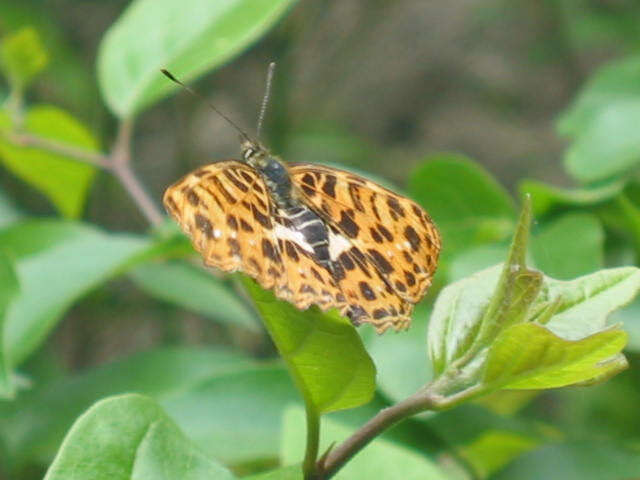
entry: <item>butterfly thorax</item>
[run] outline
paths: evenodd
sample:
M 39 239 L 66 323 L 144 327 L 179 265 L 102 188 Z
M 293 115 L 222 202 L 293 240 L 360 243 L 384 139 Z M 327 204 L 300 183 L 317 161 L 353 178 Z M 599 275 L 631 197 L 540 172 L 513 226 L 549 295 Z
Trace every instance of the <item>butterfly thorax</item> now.
M 292 183 L 288 172 L 284 164 L 278 159 L 273 156 L 263 147 L 259 144 L 253 142 L 245 141 L 242 145 L 242 157 L 244 161 L 259 172 L 266 185 L 275 204 L 281 209 L 288 209 L 298 205 L 294 198 Z
M 316 261 L 331 271 L 332 265 L 329 252 L 329 231 L 319 215 L 300 200 L 293 187 L 289 173 L 282 161 L 272 155 L 263 147 L 255 142 L 245 141 L 242 145 L 242 157 L 245 162 L 259 172 L 278 211 L 278 215 L 283 223 L 285 230 L 289 229 L 292 233 L 286 235 L 295 238 L 296 231 L 303 236 L 299 239 L 302 250 L 313 252 Z

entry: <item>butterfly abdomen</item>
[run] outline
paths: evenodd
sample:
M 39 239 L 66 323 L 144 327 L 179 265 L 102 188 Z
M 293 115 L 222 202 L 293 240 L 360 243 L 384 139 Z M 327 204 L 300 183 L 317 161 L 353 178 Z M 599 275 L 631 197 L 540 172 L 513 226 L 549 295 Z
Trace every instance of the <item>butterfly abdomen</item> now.
M 331 270 L 331 261 L 329 251 L 329 235 L 328 230 L 325 224 L 317 214 L 305 205 L 298 205 L 283 210 L 282 216 L 286 218 L 292 230 L 299 233 L 304 243 L 303 248 L 313 251 L 313 255 L 316 261 L 327 269 Z

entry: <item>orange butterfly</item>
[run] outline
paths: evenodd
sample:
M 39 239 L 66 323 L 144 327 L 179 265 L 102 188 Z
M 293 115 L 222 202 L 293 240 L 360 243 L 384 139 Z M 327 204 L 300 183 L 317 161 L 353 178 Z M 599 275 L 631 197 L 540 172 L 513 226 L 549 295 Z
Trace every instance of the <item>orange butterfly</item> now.
M 276 296 L 304 310 L 314 303 L 323 309 L 337 308 L 355 324 L 371 323 L 380 334 L 392 326 L 397 330 L 408 328 L 413 305 L 425 295 L 436 269 L 441 244 L 439 233 L 427 213 L 414 202 L 360 176 L 330 167 L 302 163 L 286 164 L 240 130 L 242 135 L 241 160 L 226 160 L 207 165 L 190 173 L 166 190 L 163 204 L 191 239 L 194 247 L 203 257 L 205 263 L 227 272 L 242 271 L 257 280 L 263 288 L 274 290 Z

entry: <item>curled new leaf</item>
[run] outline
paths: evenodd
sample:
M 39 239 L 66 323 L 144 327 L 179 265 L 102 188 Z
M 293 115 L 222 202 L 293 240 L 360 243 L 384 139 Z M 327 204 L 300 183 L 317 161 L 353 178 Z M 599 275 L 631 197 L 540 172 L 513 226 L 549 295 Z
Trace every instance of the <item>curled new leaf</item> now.
M 0 65 L 8 78 L 11 85 L 16 90 L 21 91 L 28 85 L 33 78 L 45 68 L 49 60 L 47 53 L 35 29 L 29 27 L 25 27 L 10 35 L 3 39 L 0 45 Z

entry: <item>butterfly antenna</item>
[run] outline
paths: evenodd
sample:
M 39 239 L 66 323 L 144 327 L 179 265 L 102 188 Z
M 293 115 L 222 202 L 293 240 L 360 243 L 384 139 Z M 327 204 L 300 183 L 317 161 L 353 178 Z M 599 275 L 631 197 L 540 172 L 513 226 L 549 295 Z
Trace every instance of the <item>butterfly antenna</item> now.
M 201 94 L 179 80 L 175 76 L 165 69 L 161 69 L 161 72 L 172 81 L 177 84 L 184 88 L 186 91 L 205 102 L 205 103 L 239 132 L 245 140 L 251 141 L 248 135 L 234 122 L 228 117 L 219 110 Z
M 274 74 L 275 66 L 276 66 L 275 62 L 271 62 L 268 67 L 267 77 L 266 82 L 265 91 L 262 102 L 258 119 L 257 130 L 257 138 L 259 139 L 268 103 L 270 98 L 272 82 Z

